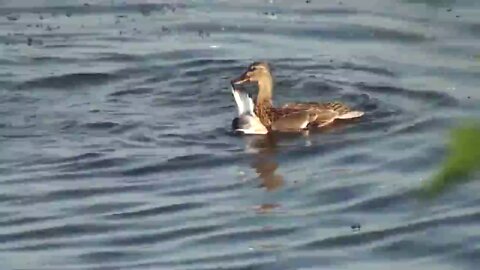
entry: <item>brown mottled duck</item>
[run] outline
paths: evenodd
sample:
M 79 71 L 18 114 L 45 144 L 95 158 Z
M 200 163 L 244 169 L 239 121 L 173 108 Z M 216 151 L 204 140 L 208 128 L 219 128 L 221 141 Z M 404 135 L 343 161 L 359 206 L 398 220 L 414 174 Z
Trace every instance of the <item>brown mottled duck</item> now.
M 340 102 L 327 102 L 323 103 L 315 102 L 310 102 L 288 103 L 280 107 L 274 107 L 272 101 L 273 79 L 269 65 L 265 62 L 253 62 L 241 76 L 231 81 L 232 85 L 239 85 L 247 83 L 256 83 L 258 86 L 258 93 L 255 105 L 255 113 L 258 117 L 263 125 L 269 130 L 285 132 L 299 131 L 307 129 L 323 127 L 330 124 L 337 119 L 351 119 L 361 117 L 365 113 L 360 111 L 350 109 L 348 106 Z

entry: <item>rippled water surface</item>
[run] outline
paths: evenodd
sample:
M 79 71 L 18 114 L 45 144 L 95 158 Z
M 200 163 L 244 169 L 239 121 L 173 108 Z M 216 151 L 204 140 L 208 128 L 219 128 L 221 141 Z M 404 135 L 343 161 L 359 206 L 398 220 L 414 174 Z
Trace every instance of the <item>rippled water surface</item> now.
M 480 2 L 475 0 L 455 1 L 446 0 L 238 1 L 14 1 L 2 0 L 0 8 L 0 269 L 379 269 L 477 269 L 480 259 L 480 188 L 476 182 L 463 185 L 431 201 L 420 201 L 415 191 L 438 167 L 445 155 L 445 134 L 462 119 L 480 116 Z M 289 101 L 341 101 L 366 112 L 365 117 L 352 123 L 342 123 L 308 136 L 240 137 L 230 134 L 230 123 L 236 113 L 228 82 L 254 60 L 267 60 L 272 66 L 276 83 L 274 97 L 276 105 Z

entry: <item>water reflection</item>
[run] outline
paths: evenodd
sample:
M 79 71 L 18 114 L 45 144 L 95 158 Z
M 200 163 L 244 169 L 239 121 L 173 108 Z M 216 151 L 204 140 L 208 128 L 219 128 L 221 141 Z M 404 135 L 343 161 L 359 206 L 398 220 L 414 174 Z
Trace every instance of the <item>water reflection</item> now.
M 351 120 L 337 121 L 328 126 L 322 128 L 322 129 L 306 131 L 299 133 L 270 133 L 265 136 L 245 136 L 246 147 L 247 151 L 254 153 L 253 160 L 250 165 L 258 175 L 260 182 L 259 187 L 264 188 L 268 191 L 273 191 L 283 186 L 285 181 L 283 176 L 276 172 L 279 167 L 279 163 L 276 161 L 276 157 L 279 150 L 279 146 L 278 142 L 281 140 L 290 140 L 301 139 L 305 141 L 305 146 L 311 146 L 310 136 L 317 135 L 323 133 L 327 133 L 335 131 L 340 132 L 347 127 L 353 124 L 360 122 L 363 119 L 353 119 Z
M 260 187 L 264 188 L 268 191 L 273 191 L 279 188 L 284 184 L 284 177 L 275 172 L 279 166 L 277 161 L 275 159 L 278 148 L 278 137 L 273 134 L 270 134 L 266 136 L 251 136 L 245 137 L 248 150 L 254 150 L 255 154 L 252 163 L 250 164 L 253 169 L 255 169 L 260 181 Z

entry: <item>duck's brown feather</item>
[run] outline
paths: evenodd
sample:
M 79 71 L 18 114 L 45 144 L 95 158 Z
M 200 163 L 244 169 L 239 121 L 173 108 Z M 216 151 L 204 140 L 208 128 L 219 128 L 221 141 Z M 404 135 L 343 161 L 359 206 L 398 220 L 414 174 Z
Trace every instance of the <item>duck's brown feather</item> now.
M 287 108 L 301 110 L 327 111 L 333 111 L 338 113 L 339 115 L 344 114 L 351 111 L 350 107 L 340 102 L 328 102 L 324 103 L 312 102 L 303 102 L 301 103 L 288 103 L 282 106 L 282 108 Z
M 350 108 L 344 104 L 339 102 L 330 102 L 324 103 L 312 102 L 292 103 L 288 103 L 280 107 L 273 107 L 270 103 L 266 102 L 264 103 L 257 104 L 256 108 L 256 113 L 262 122 L 267 128 L 271 127 L 272 123 L 280 118 L 288 116 L 290 114 L 302 111 L 308 111 L 309 113 L 313 113 L 317 115 L 316 120 L 309 125 L 324 126 L 332 122 L 338 116 L 350 112 Z

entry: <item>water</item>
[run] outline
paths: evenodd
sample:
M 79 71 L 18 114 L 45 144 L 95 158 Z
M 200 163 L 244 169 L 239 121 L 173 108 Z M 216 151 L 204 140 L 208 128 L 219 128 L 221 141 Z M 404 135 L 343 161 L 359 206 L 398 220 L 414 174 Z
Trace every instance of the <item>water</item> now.
M 437 168 L 445 156 L 445 134 L 462 119 L 479 116 L 480 28 L 480 2 L 474 0 L 456 1 L 398 0 L 286 1 L 131 1 L 36 1 L 0 1 L 0 258 L 2 269 L 367 269 L 475 269 L 480 261 L 480 226 L 479 187 L 475 181 L 458 187 L 431 201 L 419 201 L 415 191 Z M 343 123 L 309 136 L 283 136 L 270 139 L 232 136 L 229 127 L 236 112 L 228 83 L 255 60 L 267 60 L 272 65 L 276 82 L 274 97 L 276 105 L 289 101 L 339 100 L 366 112 L 366 117 L 352 123 Z

